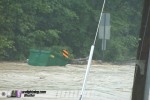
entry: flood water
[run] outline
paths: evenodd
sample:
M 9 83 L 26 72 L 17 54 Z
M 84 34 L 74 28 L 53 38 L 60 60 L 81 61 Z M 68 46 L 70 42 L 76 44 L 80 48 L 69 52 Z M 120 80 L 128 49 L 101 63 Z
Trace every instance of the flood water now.
M 40 90 L 42 91 L 46 89 L 47 93 L 42 95 L 38 94 L 34 97 L 24 97 L 18 99 L 21 100 L 72 100 L 79 100 L 79 98 L 82 86 L 84 76 L 86 68 L 86 65 L 66 65 L 65 67 L 57 66 L 51 66 L 47 67 L 41 66 L 31 66 L 25 63 L 0 62 L 0 92 L 6 91 L 17 90 Z M 131 100 L 131 93 L 133 84 L 134 70 L 134 64 L 123 65 L 101 64 L 99 65 L 92 65 L 92 67 L 89 75 L 87 84 L 86 89 L 87 89 L 84 96 L 84 100 Z M 0 97 L 0 100 L 16 100 L 16 98 L 8 98 Z

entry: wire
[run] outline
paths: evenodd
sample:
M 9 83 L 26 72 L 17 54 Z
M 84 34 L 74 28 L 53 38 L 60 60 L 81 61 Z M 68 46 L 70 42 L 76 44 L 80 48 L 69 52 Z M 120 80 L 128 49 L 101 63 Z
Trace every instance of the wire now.
M 100 14 L 99 23 L 98 24 L 96 33 L 95 38 L 93 44 L 94 46 L 97 38 L 97 37 L 100 24 L 102 16 L 103 11 L 105 6 L 105 1 L 107 0 L 104 0 L 103 7 L 102 5 L 102 10 Z
M 97 29 L 94 41 L 93 45 L 91 46 L 90 55 L 89 53 L 89 58 L 86 71 L 84 78 L 83 84 L 80 97 L 79 100 L 83 100 L 83 98 L 86 86 L 87 82 L 88 75 L 90 70 L 92 58 L 93 57 L 94 47 L 98 33 L 99 26 L 101 21 L 102 14 L 105 6 L 105 1 L 107 0 L 104 0 L 101 13 L 100 16 L 100 17 Z

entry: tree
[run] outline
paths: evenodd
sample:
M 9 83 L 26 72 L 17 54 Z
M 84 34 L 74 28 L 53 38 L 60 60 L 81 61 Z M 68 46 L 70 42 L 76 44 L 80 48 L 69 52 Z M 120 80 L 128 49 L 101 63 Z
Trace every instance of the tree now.
M 90 47 L 92 45 L 94 38 L 98 22 L 102 4 L 103 0 L 60 0 L 17 0 L 0 0 L 0 36 L 2 36 L 4 41 L 5 41 L 1 48 L 1 53 L 5 59 L 14 60 L 19 60 L 26 59 L 29 54 L 29 50 L 32 48 L 41 49 L 45 49 L 55 47 L 59 49 L 63 47 L 69 48 L 73 53 L 75 57 L 84 57 L 88 56 Z M 111 39 L 108 43 L 108 49 L 105 53 L 105 60 L 113 61 L 126 59 L 135 55 L 135 53 L 131 53 L 131 51 L 136 51 L 137 43 L 137 36 L 139 25 L 140 27 L 141 9 L 142 1 L 140 0 L 136 1 L 136 6 L 134 0 L 116 0 L 110 1 L 110 0 L 106 2 L 105 12 L 109 12 L 111 15 Z M 96 42 L 96 46 L 94 56 L 95 59 L 99 59 L 102 55 L 100 51 L 100 42 Z M 108 59 L 111 54 L 113 59 Z M 3 55 L 7 54 L 7 56 Z

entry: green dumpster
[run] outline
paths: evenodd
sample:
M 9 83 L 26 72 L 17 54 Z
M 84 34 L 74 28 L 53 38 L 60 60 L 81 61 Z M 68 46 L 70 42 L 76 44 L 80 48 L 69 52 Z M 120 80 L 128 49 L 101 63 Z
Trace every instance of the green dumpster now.
M 64 56 L 59 53 L 57 53 L 57 54 L 50 51 L 40 50 L 31 49 L 30 52 L 29 60 L 28 63 L 29 65 L 38 66 L 64 66 L 68 63 L 69 59 L 64 57 Z
M 64 57 L 65 56 L 59 55 L 61 54 L 56 54 L 52 53 L 50 56 L 50 58 L 48 64 L 50 66 L 64 66 L 68 63 L 69 59 Z
M 50 51 L 38 50 L 36 50 L 32 49 L 31 51 L 30 49 L 30 54 L 28 64 L 35 66 L 48 66 L 49 57 L 50 53 Z

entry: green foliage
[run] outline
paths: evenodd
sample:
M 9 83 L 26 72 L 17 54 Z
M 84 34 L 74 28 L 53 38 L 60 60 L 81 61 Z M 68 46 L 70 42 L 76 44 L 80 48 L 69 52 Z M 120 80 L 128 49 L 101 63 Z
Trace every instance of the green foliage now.
M 8 55 L 6 51 L 8 49 L 12 49 L 13 47 L 13 41 L 9 41 L 5 36 L 0 36 L 0 60 L 4 59 L 4 58 Z
M 54 51 L 59 51 L 63 49 L 67 49 L 71 53 L 73 54 L 72 57 L 87 57 L 89 54 L 90 46 L 92 45 L 96 30 L 99 18 L 99 16 L 103 0 L 18 0 L 20 1 L 14 0 L 1 0 L 0 3 L 0 59 L 13 60 L 19 60 L 26 59 L 29 54 L 29 50 L 32 48 L 43 49 L 50 48 Z M 133 0 L 108 0 L 106 3 L 105 12 L 109 12 L 111 15 L 111 40 L 108 41 L 108 45 L 107 49 L 104 53 L 104 60 L 111 61 L 120 61 L 135 57 L 137 45 L 137 37 L 139 30 L 141 17 L 142 1 L 140 0 L 135 1 Z M 94 56 L 95 59 L 102 59 L 102 54 L 100 48 L 100 40 L 97 41 L 96 46 Z

